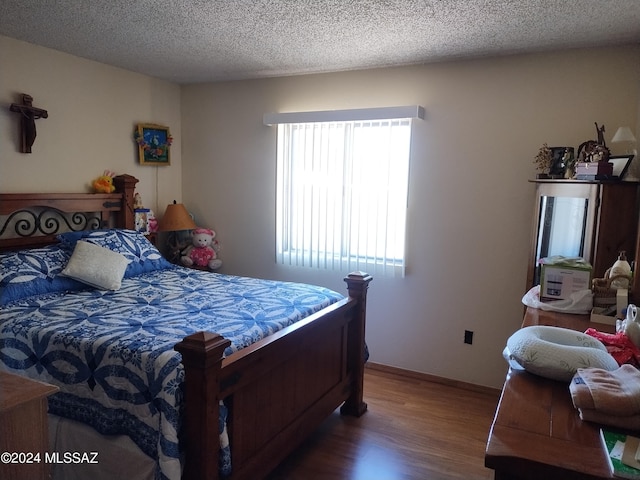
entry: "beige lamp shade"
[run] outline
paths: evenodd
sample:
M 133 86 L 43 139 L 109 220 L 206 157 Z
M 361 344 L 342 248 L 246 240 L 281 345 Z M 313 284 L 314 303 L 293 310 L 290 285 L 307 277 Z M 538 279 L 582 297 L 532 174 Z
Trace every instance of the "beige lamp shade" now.
M 611 141 L 612 143 L 625 142 L 635 142 L 636 139 L 629 127 L 619 127 Z
M 164 214 L 158 225 L 158 231 L 172 231 L 191 230 L 197 228 L 195 223 L 183 204 L 181 204 L 175 202 L 168 205 Z

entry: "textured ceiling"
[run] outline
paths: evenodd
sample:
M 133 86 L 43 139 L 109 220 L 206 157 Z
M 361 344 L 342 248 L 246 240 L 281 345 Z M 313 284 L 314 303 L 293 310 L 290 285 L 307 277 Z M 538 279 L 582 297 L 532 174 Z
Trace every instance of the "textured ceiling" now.
M 218 81 L 424 63 L 452 59 L 567 48 L 640 43 L 640 0 L 0 0 L 0 34 L 178 83 Z

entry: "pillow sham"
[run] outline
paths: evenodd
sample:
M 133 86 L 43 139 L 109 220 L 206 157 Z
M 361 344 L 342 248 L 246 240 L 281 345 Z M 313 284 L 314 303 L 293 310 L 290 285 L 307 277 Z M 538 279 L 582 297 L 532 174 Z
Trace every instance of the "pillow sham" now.
M 46 294 L 85 289 L 86 285 L 70 278 L 60 276 L 61 271 L 65 268 L 70 258 L 70 253 L 56 245 L 44 247 L 5 253 L 0 254 L 0 306 L 34 295 Z
M 81 240 L 76 242 L 74 251 L 66 267 L 61 273 L 61 275 L 72 278 L 88 285 L 104 290 L 116 290 L 120 289 L 122 280 L 129 263 L 128 259 L 123 255 L 107 248 L 85 241 Z
M 133 230 L 119 229 L 105 229 L 101 230 L 96 230 L 61 233 L 57 237 L 63 246 L 72 253 L 79 239 L 122 254 L 130 262 L 127 268 L 123 278 L 131 277 L 142 273 L 174 267 L 170 262 L 166 260 L 153 244 L 142 234 Z

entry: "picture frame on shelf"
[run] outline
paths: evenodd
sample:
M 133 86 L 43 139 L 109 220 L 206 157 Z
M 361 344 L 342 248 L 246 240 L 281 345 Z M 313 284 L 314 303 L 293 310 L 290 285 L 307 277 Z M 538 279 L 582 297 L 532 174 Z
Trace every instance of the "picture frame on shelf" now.
M 138 151 L 139 163 L 142 165 L 157 165 L 166 166 L 170 165 L 170 148 L 173 140 L 168 127 L 155 124 L 138 124 L 134 136 L 135 140 L 138 146 Z
M 549 147 L 551 154 L 551 166 L 550 170 L 551 178 L 564 178 L 566 173 L 567 167 L 565 160 L 565 155 L 569 152 L 572 159 L 574 155 L 574 148 L 572 147 L 560 146 L 562 147 Z
M 610 156 L 608 161 L 613 165 L 612 177 L 621 180 L 625 176 L 634 157 L 634 154 L 628 154 L 624 155 L 620 155 Z

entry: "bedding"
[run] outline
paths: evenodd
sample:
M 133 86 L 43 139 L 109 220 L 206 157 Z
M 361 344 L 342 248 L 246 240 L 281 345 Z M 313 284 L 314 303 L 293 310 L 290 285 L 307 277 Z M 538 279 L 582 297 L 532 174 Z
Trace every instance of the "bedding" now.
M 127 259 L 128 265 L 123 277 L 130 277 L 141 273 L 169 268 L 174 266 L 163 257 L 154 245 L 149 242 L 145 236 L 133 230 L 111 228 L 113 229 L 103 229 L 67 232 L 57 235 L 61 248 L 71 253 L 75 250 L 78 241 L 84 241 L 110 250 L 121 254 Z
M 61 271 L 65 268 L 69 261 L 71 253 L 55 246 L 48 246 L 40 248 L 0 254 L 0 305 L 3 306 L 16 300 L 35 295 L 73 290 L 79 290 L 87 288 L 87 286 L 75 280 L 60 275 Z
M 50 413 L 88 424 L 104 435 L 127 434 L 145 454 L 157 461 L 156 478 L 178 479 L 181 475 L 179 440 L 183 405 L 182 384 L 184 376 L 180 355 L 173 350 L 174 345 L 188 335 L 202 330 L 215 332 L 232 341 L 224 355 L 238 350 L 342 299 L 342 295 L 322 287 L 285 282 L 246 278 L 188 269 L 170 264 L 160 257 L 155 259 L 155 246 L 126 231 L 96 231 L 89 235 L 79 234 L 61 238 L 61 247 L 48 247 L 47 254 L 56 248 L 69 258 L 78 240 L 91 241 L 119 252 L 130 260 L 118 291 L 94 289 L 78 282 L 67 288 L 37 289 L 29 296 L 14 295 L 5 302 L 0 314 L 0 367 L 60 386 L 60 392 L 49 398 Z M 23 253 L 12 261 L 10 269 L 18 275 L 38 262 Z M 223 474 L 229 471 L 229 458 L 227 454 L 222 458 Z M 62 278 L 49 270 L 49 283 Z M 21 258 L 29 265 L 18 266 Z
M 124 277 L 134 276 L 141 273 L 171 268 L 173 265 L 164 258 L 155 246 L 151 244 L 145 236 L 133 230 L 121 229 L 95 230 L 67 232 L 57 235 L 60 245 L 55 245 L 0 254 L 0 305 L 4 305 L 13 301 L 33 295 L 86 289 L 87 285 L 75 279 L 60 274 L 68 265 L 79 240 L 119 253 L 126 258 L 127 264 Z M 113 269 L 113 263 L 105 259 L 102 263 L 105 269 Z

